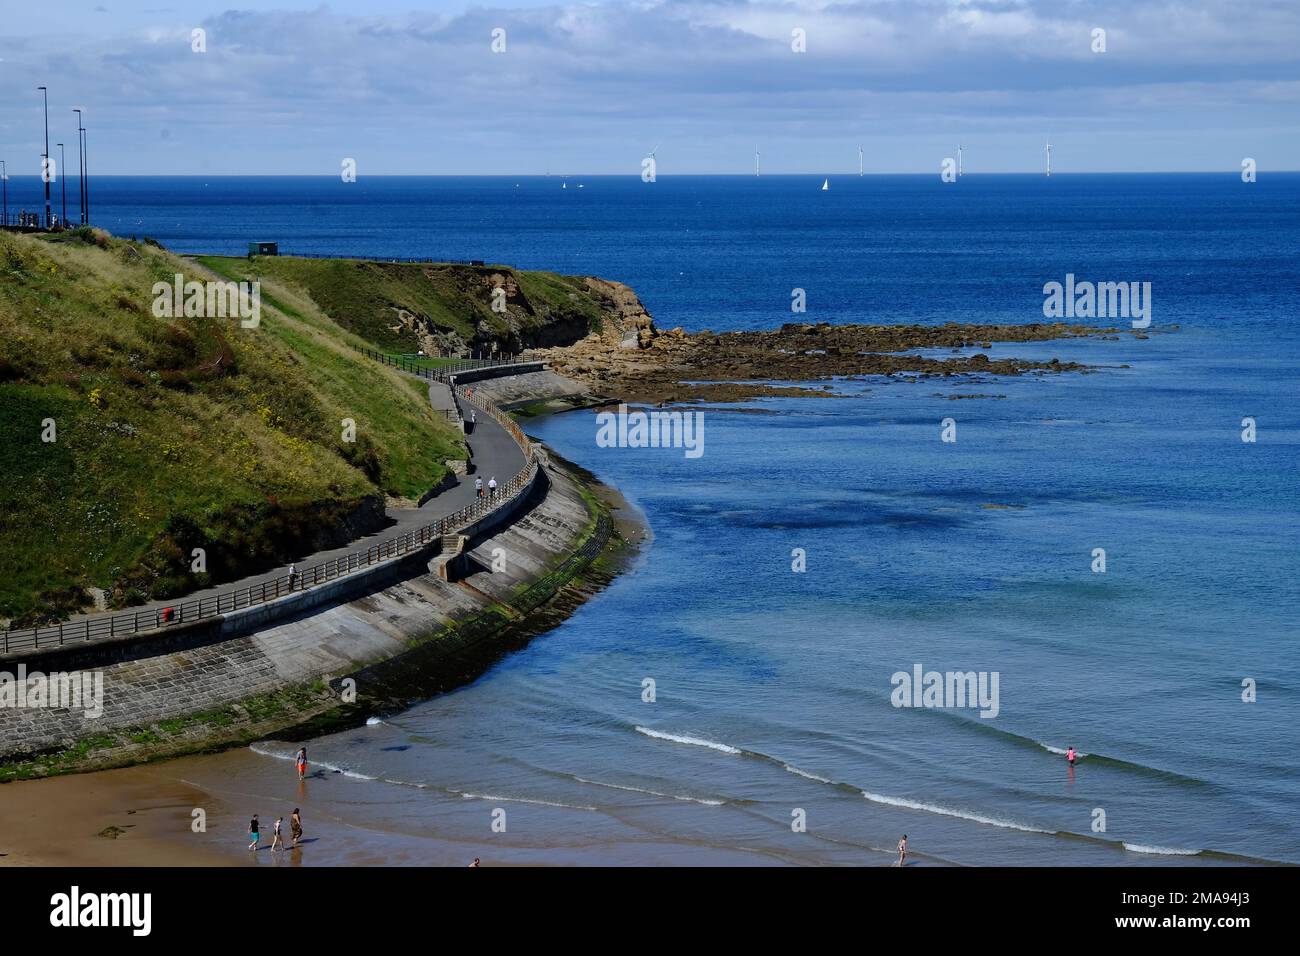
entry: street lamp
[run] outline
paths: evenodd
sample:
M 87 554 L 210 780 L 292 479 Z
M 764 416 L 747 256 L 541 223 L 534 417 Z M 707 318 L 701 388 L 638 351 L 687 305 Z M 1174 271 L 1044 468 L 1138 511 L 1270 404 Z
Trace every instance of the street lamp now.
M 73 112 L 78 115 L 78 140 L 79 162 L 79 189 L 80 211 L 79 217 L 81 225 L 86 223 L 85 196 L 85 178 L 84 155 L 82 150 L 83 142 L 82 110 L 74 107 Z
M 44 180 L 45 192 L 45 225 L 48 230 L 52 223 L 49 168 L 48 115 L 48 90 L 44 85 L 36 88 L 43 93 L 44 103 L 45 129 L 45 151 L 43 155 L 42 179 Z
M 64 157 L 64 144 L 58 142 L 57 146 L 60 150 L 60 174 L 62 197 L 62 203 L 61 224 L 64 229 L 67 225 L 66 198 L 66 171 Z
M 0 181 L 3 185 L 3 220 L 0 220 L 0 224 L 8 226 L 7 198 L 7 171 L 4 160 L 0 160 Z
M 88 130 L 83 129 L 81 134 L 83 144 L 85 184 L 84 189 L 85 215 L 86 223 L 89 224 L 89 187 L 88 178 L 89 174 L 88 169 Z

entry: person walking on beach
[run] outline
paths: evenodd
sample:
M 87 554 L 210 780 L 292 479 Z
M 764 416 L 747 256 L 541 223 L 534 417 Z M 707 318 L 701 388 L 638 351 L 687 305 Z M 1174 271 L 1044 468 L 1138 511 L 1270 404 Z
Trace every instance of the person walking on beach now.
M 278 848 L 283 849 L 284 847 L 281 833 L 282 823 L 282 817 L 277 817 L 274 824 L 273 833 L 273 843 L 271 849 L 272 853 Z
M 475 480 L 476 497 L 480 498 L 483 497 L 483 483 L 481 477 L 477 477 Z
M 260 847 L 260 827 L 258 815 L 254 814 L 251 820 L 249 830 L 250 840 L 249 849 L 255 851 Z
M 303 833 L 299 808 L 295 808 L 291 816 L 291 825 L 292 847 L 297 847 Z
M 300 780 L 304 780 L 307 770 L 307 752 L 304 746 L 297 753 L 295 760 L 297 770 Z
M 905 860 L 907 849 L 907 835 L 904 833 L 898 844 L 899 860 L 897 865 L 901 867 L 905 865 Z
M 1067 750 L 1066 756 L 1069 767 L 1073 768 L 1077 759 L 1077 755 L 1073 747 L 1071 745 Z
M 497 490 L 497 483 L 494 476 L 490 478 L 488 485 L 489 491 L 489 496 L 491 499 L 495 499 Z

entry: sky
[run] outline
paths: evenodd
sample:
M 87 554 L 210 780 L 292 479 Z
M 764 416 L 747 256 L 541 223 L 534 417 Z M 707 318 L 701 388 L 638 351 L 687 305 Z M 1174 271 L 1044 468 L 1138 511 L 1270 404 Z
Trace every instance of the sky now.
M 344 159 L 355 159 L 358 175 L 544 174 L 640 175 L 644 156 L 654 149 L 658 175 L 753 172 L 756 147 L 765 173 L 855 173 L 861 145 L 866 172 L 936 173 L 961 143 L 967 173 L 1039 171 L 1050 138 L 1054 172 L 1238 170 L 1248 156 L 1264 171 L 1300 169 L 1300 0 L 601 0 L 365 0 L 332 4 L 274 0 L 0 0 L 0 154 L 11 175 L 37 175 L 43 146 L 40 84 L 50 88 L 51 143 L 76 144 L 74 106 L 84 107 L 95 173 L 153 175 L 338 175 Z M 504 52 L 493 52 L 493 31 L 504 31 Z

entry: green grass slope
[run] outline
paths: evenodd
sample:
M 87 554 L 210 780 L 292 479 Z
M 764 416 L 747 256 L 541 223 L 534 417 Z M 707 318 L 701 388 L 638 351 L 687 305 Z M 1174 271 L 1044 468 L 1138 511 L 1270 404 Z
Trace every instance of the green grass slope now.
M 155 318 L 152 285 L 181 272 L 187 280 L 214 278 L 197 264 L 152 247 L 84 231 L 56 238 L 0 233 L 0 618 L 20 624 L 51 620 L 86 605 L 86 588 L 104 588 L 113 607 L 179 594 L 275 565 L 307 546 L 330 546 L 374 523 L 386 495 L 415 499 L 445 476 L 445 459 L 466 457 L 462 439 L 429 405 L 424 385 L 359 356 L 360 337 L 327 317 L 297 286 L 281 287 L 269 274 L 263 283 L 261 325 L 249 330 L 230 318 Z M 207 572 L 191 571 L 192 548 L 207 550 Z M 356 421 L 356 442 L 343 441 L 343 418 Z M 42 441 L 53 421 L 55 442 Z
M 326 316 L 381 349 L 393 352 L 413 352 L 422 345 L 418 332 L 444 336 L 448 344 L 474 351 L 490 351 L 493 345 L 503 352 L 517 352 L 526 347 L 567 344 L 600 327 L 602 303 L 581 278 L 545 272 L 521 271 L 503 267 L 278 257 L 241 258 L 201 257 L 199 261 L 214 270 L 243 279 L 273 280 L 300 288 Z M 504 312 L 493 311 L 492 289 L 505 288 Z

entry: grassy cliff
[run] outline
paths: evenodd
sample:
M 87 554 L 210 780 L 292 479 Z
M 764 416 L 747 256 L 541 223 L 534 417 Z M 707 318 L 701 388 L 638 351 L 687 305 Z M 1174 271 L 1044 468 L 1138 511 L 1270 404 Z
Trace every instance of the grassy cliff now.
M 355 346 L 376 341 L 366 320 L 334 321 L 352 302 L 342 283 L 324 308 L 292 277 L 263 269 L 261 324 L 252 330 L 229 318 L 155 318 L 153 285 L 181 272 L 187 280 L 215 278 L 200 265 L 157 248 L 83 230 L 54 238 L 0 233 L 0 619 L 27 624 L 86 606 L 89 588 L 103 589 L 114 606 L 178 594 L 274 565 L 306 546 L 331 544 L 376 524 L 386 495 L 415 499 L 445 476 L 445 459 L 465 457 L 463 441 L 429 406 L 423 385 L 358 356 Z M 207 572 L 191 572 L 192 547 L 208 549 Z M 355 421 L 355 442 L 343 441 L 343 419 Z
M 607 304 L 583 278 L 544 272 L 526 272 L 505 267 L 280 257 L 239 258 L 199 257 L 199 263 L 233 278 L 262 280 L 297 289 L 325 315 L 378 348 L 394 352 L 490 352 L 492 348 L 513 353 L 529 347 L 569 344 L 598 329 Z M 494 311 L 494 288 L 503 290 Z

